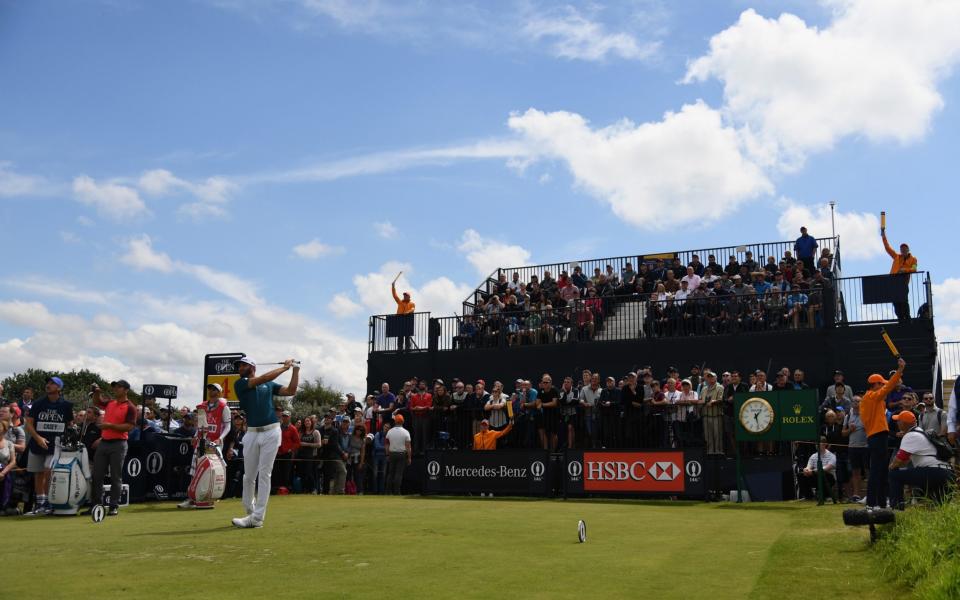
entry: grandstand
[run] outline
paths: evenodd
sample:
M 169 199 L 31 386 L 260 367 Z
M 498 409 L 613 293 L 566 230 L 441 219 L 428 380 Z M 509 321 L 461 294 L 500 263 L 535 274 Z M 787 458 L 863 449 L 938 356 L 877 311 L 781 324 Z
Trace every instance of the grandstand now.
M 788 313 L 767 312 L 780 318 L 756 321 L 749 319 L 749 303 L 759 301 L 755 295 L 746 300 L 745 318 L 737 321 L 690 316 L 670 306 L 677 302 L 651 293 L 649 277 L 646 289 L 617 287 L 594 299 L 599 310 L 588 311 L 589 298 L 575 298 L 562 307 L 489 308 L 491 301 L 516 276 L 520 283 L 554 281 L 578 267 L 586 275 L 611 272 L 619 277 L 628 269 L 653 271 L 657 265 L 686 267 L 696 254 L 705 266 L 712 256 L 724 271 L 733 260 L 743 267 L 751 258 L 760 272 L 771 256 L 780 268 L 794 246 L 792 241 L 757 243 L 726 247 L 652 253 L 497 269 L 464 300 L 462 315 L 434 317 L 429 313 L 410 314 L 403 325 L 412 342 L 406 352 L 397 351 L 397 323 L 394 315 L 375 315 L 369 319 L 368 386 L 373 391 L 382 381 L 397 382 L 414 375 L 429 379 L 456 376 L 464 380 L 495 376 L 503 382 L 540 373 L 570 374 L 579 368 L 596 368 L 605 373 L 621 374 L 647 364 L 662 373 L 671 364 L 682 368 L 705 363 L 720 368 L 779 368 L 782 364 L 805 369 L 810 385 L 822 388 L 830 381 L 833 368 L 842 368 L 857 387 L 869 373 L 893 365 L 890 355 L 879 334 L 882 327 L 890 333 L 909 362 L 906 380 L 918 388 L 932 388 L 936 379 L 937 354 L 930 274 L 915 272 L 905 283 L 912 319 L 898 323 L 890 302 L 875 303 L 875 285 L 887 276 L 842 276 L 840 237 L 817 239 L 821 251 L 827 250 L 831 280 L 826 288 L 813 283 L 805 292 L 820 301 L 815 311 L 801 310 L 796 328 Z M 666 327 L 651 322 L 651 315 L 672 309 L 675 316 L 660 320 Z M 709 307 L 707 298 L 684 305 Z

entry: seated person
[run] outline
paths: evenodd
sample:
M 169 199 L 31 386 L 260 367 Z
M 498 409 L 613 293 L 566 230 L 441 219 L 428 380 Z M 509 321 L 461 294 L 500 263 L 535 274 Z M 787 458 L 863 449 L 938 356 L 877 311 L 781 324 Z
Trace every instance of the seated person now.
M 818 455 L 822 466 L 824 486 L 825 487 L 823 497 L 831 497 L 833 503 L 837 503 L 837 490 L 836 481 L 837 459 L 835 454 L 831 452 L 825 437 L 820 438 L 819 452 L 811 455 L 798 480 L 801 497 L 805 499 L 814 499 L 812 489 L 816 487 L 818 483 L 817 465 L 818 461 Z

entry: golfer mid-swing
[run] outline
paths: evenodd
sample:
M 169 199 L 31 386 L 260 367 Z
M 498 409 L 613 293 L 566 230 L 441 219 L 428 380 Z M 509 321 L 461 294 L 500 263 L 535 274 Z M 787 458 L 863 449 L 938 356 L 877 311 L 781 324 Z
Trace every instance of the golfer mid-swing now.
M 276 415 L 273 402 L 273 395 L 293 396 L 298 388 L 299 365 L 292 359 L 286 360 L 281 367 L 260 375 L 256 375 L 256 363 L 248 357 L 244 357 L 235 362 L 240 378 L 233 385 L 241 410 L 246 412 L 248 427 L 243 439 L 244 451 L 244 468 L 242 502 L 247 513 L 245 517 L 232 519 L 233 525 L 242 528 L 262 527 L 271 488 L 271 471 L 281 440 L 280 424 Z M 293 372 L 289 383 L 285 388 L 273 380 L 292 367 Z

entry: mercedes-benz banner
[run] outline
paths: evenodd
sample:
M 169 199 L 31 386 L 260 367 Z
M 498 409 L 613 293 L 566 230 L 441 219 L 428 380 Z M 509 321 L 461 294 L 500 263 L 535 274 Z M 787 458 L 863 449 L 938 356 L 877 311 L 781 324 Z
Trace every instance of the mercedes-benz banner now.
M 688 449 L 667 451 L 567 451 L 565 457 L 564 489 L 568 495 L 599 494 L 663 495 L 697 497 L 706 495 L 707 491 L 704 474 L 704 455 L 702 449 Z
M 547 495 L 551 487 L 548 473 L 550 462 L 548 453 L 544 451 L 520 451 L 498 450 L 494 451 L 460 452 L 427 451 L 425 464 L 424 492 L 430 494 L 492 493 L 502 495 Z

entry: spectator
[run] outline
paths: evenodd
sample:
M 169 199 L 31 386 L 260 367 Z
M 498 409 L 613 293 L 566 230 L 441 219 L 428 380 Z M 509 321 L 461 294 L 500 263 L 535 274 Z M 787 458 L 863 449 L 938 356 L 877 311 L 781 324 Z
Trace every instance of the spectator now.
M 621 419 L 622 415 L 621 402 L 621 390 L 616 387 L 616 381 L 614 377 L 607 377 L 605 386 L 599 398 L 600 420 L 600 439 L 602 448 L 612 448 L 620 446 L 621 434 Z
M 412 463 L 412 457 L 411 438 L 409 432 L 403 427 L 404 423 L 402 416 L 397 416 L 394 420 L 394 424 L 385 435 L 385 449 L 388 460 L 387 468 L 389 476 L 387 488 L 388 493 L 395 495 L 400 495 L 402 491 L 403 474 L 406 467 Z
M 817 485 L 818 457 L 823 472 L 824 492 L 823 497 L 830 496 L 835 505 L 838 500 L 836 494 L 836 484 L 837 456 L 831 452 L 825 438 L 821 438 L 818 452 L 811 455 L 799 481 L 800 493 L 804 499 L 813 499 L 812 488 Z
M 599 404 L 603 391 L 600 385 L 600 374 L 591 372 L 589 385 L 583 385 L 579 392 L 579 403 L 583 424 L 583 430 L 585 434 L 585 448 L 596 448 L 599 444 L 600 417 Z
M 559 394 L 558 402 L 559 406 L 559 415 L 560 423 L 558 429 L 558 434 L 562 434 L 564 439 L 564 448 L 571 449 L 575 447 L 575 435 L 577 423 L 577 412 L 579 401 L 579 396 L 577 392 L 573 387 L 573 379 L 569 376 L 564 378 Z
M 757 271 L 758 266 L 755 260 L 754 260 L 752 251 L 745 251 L 745 259 L 741 265 L 741 274 L 743 274 L 744 268 L 748 274 Z
M 273 488 L 271 492 L 275 493 L 281 488 L 292 489 L 291 476 L 294 456 L 300 445 L 300 438 L 296 427 L 291 424 L 291 411 L 283 410 L 280 415 L 281 442 L 275 458 L 272 480 Z
M 490 396 L 485 390 L 485 380 L 479 379 L 476 383 L 473 389 L 473 393 L 467 396 L 464 405 L 464 416 L 469 419 L 470 429 L 470 438 L 479 431 L 481 421 L 483 417 L 484 409 L 488 401 Z
M 848 447 L 848 457 L 851 477 L 848 495 L 852 502 L 864 503 L 862 483 L 866 475 L 866 471 L 869 467 L 869 451 L 867 445 L 867 438 L 860 412 L 860 396 L 854 396 L 851 405 L 851 409 L 843 416 L 842 434 L 846 439 L 846 443 Z
M 26 434 L 22 426 L 15 424 L 19 421 L 17 413 L 19 412 L 19 407 L 14 404 L 0 406 L 0 421 L 7 423 L 8 427 L 5 434 L 5 438 L 11 442 L 18 456 L 25 452 L 27 444 Z
M 807 315 L 807 321 L 811 329 L 813 326 L 813 320 L 812 311 L 809 307 L 809 299 L 808 295 L 804 293 L 800 287 L 794 286 L 789 294 L 787 298 L 787 318 L 790 320 L 792 329 L 799 329 L 800 315 Z
M 870 465 L 866 505 L 872 507 L 881 507 L 887 498 L 887 482 L 886 471 L 889 428 L 886 418 L 886 398 L 901 379 L 906 363 L 901 357 L 898 361 L 898 369 L 888 382 L 879 374 L 873 374 L 868 377 L 868 390 L 863 396 L 861 402 L 861 417 L 863 421 L 868 443 Z
M 348 493 L 363 495 L 365 487 L 364 488 L 366 457 L 366 449 L 368 437 L 364 425 L 354 427 L 349 440 L 348 460 L 347 471 L 347 482 L 345 488 Z
M 558 441 L 559 417 L 559 392 L 552 384 L 552 377 L 545 373 L 541 379 L 541 386 L 538 393 L 538 400 L 542 413 L 540 436 L 544 449 L 556 450 Z
M 701 280 L 701 276 L 697 274 L 693 266 L 687 266 L 686 271 L 685 277 L 681 278 L 681 282 L 687 281 L 688 286 L 690 291 L 696 290 L 700 286 Z
M 700 260 L 699 255 L 693 254 L 690 261 L 687 266 L 693 269 L 694 273 L 699 276 L 703 278 L 706 268 Z
M 706 382 L 701 389 L 700 400 L 703 404 L 703 424 L 707 456 L 724 456 L 724 434 L 723 413 L 724 390 L 717 382 L 717 375 L 708 369 L 705 374 Z
M 739 275 L 740 271 L 740 265 L 737 260 L 735 255 L 730 255 L 729 259 L 724 271 L 730 278 Z
M 53 457 L 56 443 L 66 429 L 73 424 L 73 406 L 62 397 L 63 381 L 58 377 L 47 377 L 45 384 L 45 396 L 31 405 L 30 412 L 26 419 L 26 432 L 29 437 L 27 471 L 33 474 L 36 499 L 32 515 L 48 515 L 53 512 L 47 500 L 47 491 L 49 487 Z
M 304 493 L 317 494 L 317 452 L 322 447 L 320 431 L 316 428 L 316 424 L 311 416 L 307 416 L 303 420 L 302 428 L 299 432 L 299 444 L 296 454 L 297 461 L 295 471 L 300 478 Z
M 894 309 L 899 323 L 908 323 L 910 320 L 910 311 L 908 297 L 909 281 L 912 273 L 917 272 L 917 259 L 910 252 L 909 246 L 905 243 L 901 244 L 899 253 L 893 250 L 889 243 L 885 234 L 885 229 L 881 229 L 881 237 L 886 251 L 893 261 L 890 272 L 891 275 L 902 275 L 903 296 L 905 300 L 901 302 L 894 302 Z
M 673 270 L 666 270 L 666 275 L 665 279 L 663 283 L 664 290 L 669 294 L 674 294 L 680 289 L 680 285 L 679 281 L 675 278 L 675 274 Z
M 421 380 L 417 391 L 411 395 L 410 404 L 410 410 L 412 415 L 413 435 L 412 449 L 418 454 L 422 454 L 429 448 L 431 437 L 430 426 L 434 408 L 433 401 L 433 396 L 427 389 L 427 384 L 425 380 Z
M 0 514 L 6 514 L 6 509 L 11 500 L 13 488 L 12 471 L 16 464 L 16 457 L 17 453 L 13 442 L 9 439 L 8 434 L 12 427 L 8 421 L 0 420 Z
M 25 419 L 30 413 L 34 399 L 34 392 L 33 388 L 28 386 L 24 388 L 21 393 L 21 397 L 17 404 L 20 411 L 21 418 Z
M 320 451 L 320 457 L 323 461 L 323 492 L 329 494 L 342 494 L 345 485 L 346 471 L 344 462 L 348 454 L 341 448 L 340 439 L 341 431 L 335 423 L 333 412 L 327 412 L 324 418 L 322 427 L 320 431 L 321 446 Z
M 396 407 L 397 398 L 394 394 L 390 392 L 390 387 L 388 383 L 381 384 L 381 392 L 377 399 L 377 407 L 374 411 L 382 422 L 389 422 Z
M 742 381 L 740 372 L 735 370 L 729 373 L 729 383 L 725 386 L 724 395 L 724 430 L 727 443 L 728 452 L 734 448 L 734 418 L 735 394 L 749 392 L 750 388 L 748 384 Z
M 918 427 L 932 437 L 938 437 L 942 439 L 946 439 L 947 433 L 946 411 L 935 405 L 935 398 L 933 392 L 924 392 L 922 396 L 922 403 L 917 407 L 919 415 L 918 418 Z
M 492 392 L 487 396 L 487 400 L 483 405 L 483 410 L 487 417 L 481 420 L 487 422 L 487 424 L 496 431 L 502 430 L 507 424 L 507 404 L 508 398 L 503 392 L 503 384 L 499 381 L 494 381 Z
M 801 369 L 797 369 L 793 372 L 793 376 L 792 387 L 796 390 L 800 390 L 809 389 L 809 386 L 805 382 L 805 374 Z
M 806 227 L 800 227 L 801 234 L 794 244 L 794 250 L 798 259 L 802 262 L 807 270 L 811 272 L 814 270 L 814 261 L 816 256 L 818 245 L 816 239 L 808 234 Z
M 923 431 L 917 427 L 917 420 L 915 414 L 909 411 L 902 411 L 892 418 L 897 424 L 899 431 L 903 434 L 899 450 L 889 464 L 890 506 L 895 509 L 903 511 L 903 486 L 908 485 L 922 489 L 925 496 L 939 503 L 943 500 L 947 488 L 955 483 L 955 476 L 953 468 L 949 463 L 938 458 L 936 448 Z M 902 468 L 909 464 L 911 468 Z
M 506 435 L 512 430 L 513 425 L 512 421 L 508 423 L 505 428 L 499 431 L 490 430 L 490 421 L 484 418 L 480 423 L 480 430 L 474 435 L 473 448 L 476 451 L 496 450 L 497 446 L 497 440 Z

